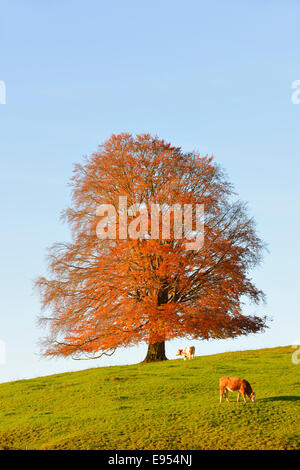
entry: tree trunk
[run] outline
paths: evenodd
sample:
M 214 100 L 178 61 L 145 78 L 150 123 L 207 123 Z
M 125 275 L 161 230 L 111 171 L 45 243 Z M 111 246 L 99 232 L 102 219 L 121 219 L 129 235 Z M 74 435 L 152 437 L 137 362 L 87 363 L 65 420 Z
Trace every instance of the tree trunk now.
M 161 342 L 156 342 L 148 345 L 148 349 L 147 354 L 143 362 L 145 363 L 161 361 L 167 360 L 167 358 L 165 354 L 165 342 L 163 341 Z

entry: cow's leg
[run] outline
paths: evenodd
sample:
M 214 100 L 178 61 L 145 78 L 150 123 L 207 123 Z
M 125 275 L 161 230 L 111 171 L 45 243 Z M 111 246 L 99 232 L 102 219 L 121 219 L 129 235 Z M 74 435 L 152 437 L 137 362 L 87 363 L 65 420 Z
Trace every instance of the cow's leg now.
M 239 402 L 240 396 L 240 392 L 238 392 L 237 398 L 237 402 Z
M 243 398 L 245 404 L 246 402 L 245 393 L 243 392 L 242 393 Z
M 229 402 L 228 391 L 226 388 L 226 401 Z
M 223 396 L 224 390 L 225 389 L 220 388 L 220 403 L 222 403 Z

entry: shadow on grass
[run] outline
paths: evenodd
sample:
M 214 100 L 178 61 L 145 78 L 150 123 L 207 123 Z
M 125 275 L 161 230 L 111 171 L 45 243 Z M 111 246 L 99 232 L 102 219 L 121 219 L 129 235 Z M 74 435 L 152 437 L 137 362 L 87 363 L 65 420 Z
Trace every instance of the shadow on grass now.
M 275 401 L 300 401 L 300 396 L 276 396 L 274 397 L 270 397 L 259 400 L 262 401 L 266 401 L 264 402 Z

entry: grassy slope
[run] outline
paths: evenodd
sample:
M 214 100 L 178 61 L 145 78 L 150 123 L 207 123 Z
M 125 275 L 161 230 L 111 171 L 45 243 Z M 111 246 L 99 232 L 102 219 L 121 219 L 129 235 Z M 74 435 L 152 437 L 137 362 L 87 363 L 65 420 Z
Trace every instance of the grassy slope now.
M 196 358 L 190 361 L 175 360 L 163 363 L 90 369 L 82 372 L 69 373 L 8 383 L 0 385 L 0 449 L 247 449 L 300 449 L 300 408 L 299 377 L 300 367 L 291 363 L 291 347 L 281 347 L 272 349 L 228 353 Z M 219 404 L 218 378 L 225 375 L 241 376 L 249 380 L 257 395 L 256 403 L 236 404 L 236 394 L 230 394 L 230 403 Z

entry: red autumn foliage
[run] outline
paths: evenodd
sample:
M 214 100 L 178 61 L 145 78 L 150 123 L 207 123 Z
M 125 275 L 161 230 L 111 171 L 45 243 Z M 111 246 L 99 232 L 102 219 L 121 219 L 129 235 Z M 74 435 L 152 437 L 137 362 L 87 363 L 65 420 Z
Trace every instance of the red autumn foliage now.
M 51 311 L 50 315 L 39 319 L 50 326 L 50 335 L 44 343 L 44 354 L 49 355 L 98 357 L 103 354 L 112 354 L 116 348 L 145 342 L 150 345 L 148 360 L 164 359 L 164 341 L 180 337 L 199 339 L 230 338 L 260 331 L 266 327 L 266 319 L 255 316 L 247 316 L 242 313 L 242 299 L 248 297 L 257 304 L 264 298 L 263 292 L 257 289 L 249 277 L 249 270 L 260 262 L 264 246 L 256 233 L 254 220 L 248 216 L 246 206 L 237 199 L 223 172 L 212 158 L 202 157 L 196 152 L 188 153 L 148 134 L 139 135 L 115 134 L 81 165 L 76 165 L 72 181 L 72 207 L 62 213 L 72 228 L 72 243 L 54 244 L 49 253 L 49 279 L 42 277 L 35 281 L 41 295 L 43 308 Z M 201 250 L 186 250 L 186 238 L 176 239 L 172 230 L 169 239 L 163 239 L 160 232 L 157 239 L 99 239 L 95 230 L 101 217 L 95 214 L 100 204 L 111 204 L 118 210 L 119 196 L 127 196 L 129 204 L 145 205 L 150 215 L 150 204 L 205 204 L 205 239 Z M 116 228 L 118 234 L 120 215 L 117 211 Z

